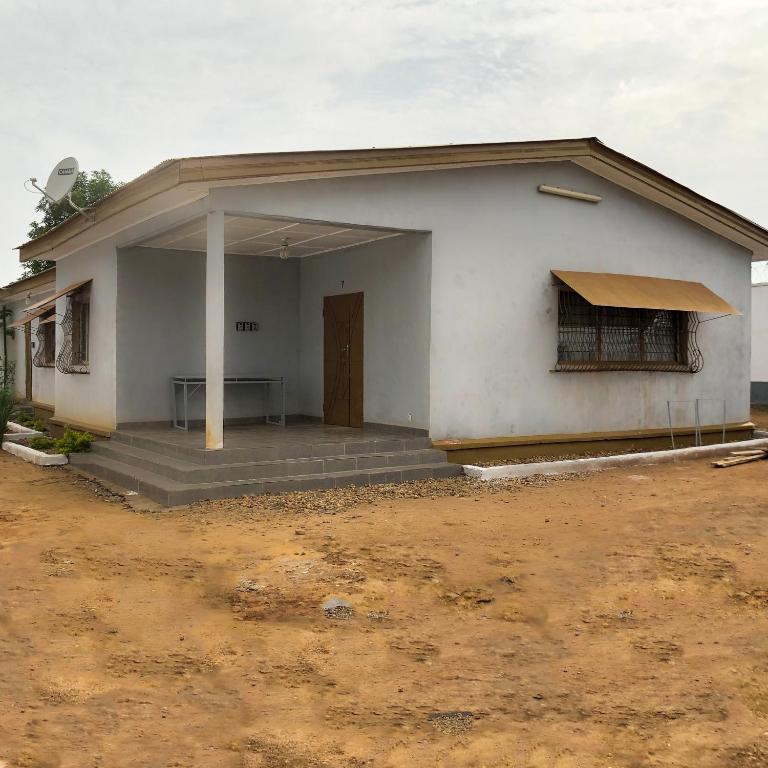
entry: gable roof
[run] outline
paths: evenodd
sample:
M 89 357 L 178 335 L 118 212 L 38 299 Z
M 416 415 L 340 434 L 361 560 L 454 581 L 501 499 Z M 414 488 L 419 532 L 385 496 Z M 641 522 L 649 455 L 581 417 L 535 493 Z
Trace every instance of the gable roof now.
M 129 220 L 142 221 L 158 213 L 204 197 L 211 187 L 333 177 L 523 163 L 569 161 L 671 210 L 752 251 L 755 258 L 768 258 L 768 233 L 766 229 L 635 160 L 610 148 L 594 137 L 576 139 L 375 149 L 285 152 L 191 157 L 167 160 L 123 186 L 92 207 L 93 223 L 82 216 L 74 216 L 38 238 L 19 246 L 21 261 L 63 255 L 107 236 L 108 227 L 99 226 L 111 219 L 113 232 L 131 225 Z M 90 237 L 78 237 L 90 231 Z M 135 216 L 128 215 L 133 208 Z
M 33 275 L 23 277 L 0 288 L 0 297 L 4 298 L 16 295 L 26 290 L 31 290 L 46 285 L 51 284 L 55 285 L 56 267 L 54 266 Z

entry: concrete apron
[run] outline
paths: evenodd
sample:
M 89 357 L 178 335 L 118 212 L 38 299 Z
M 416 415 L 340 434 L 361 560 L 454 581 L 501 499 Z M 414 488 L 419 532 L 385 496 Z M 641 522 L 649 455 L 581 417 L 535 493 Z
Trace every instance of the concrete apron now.
M 520 478 L 535 475 L 556 475 L 624 467 L 629 467 L 722 456 L 736 449 L 768 448 L 768 439 L 763 438 L 697 447 L 590 458 L 485 467 L 464 464 L 464 471 L 467 476 L 489 481 L 511 478 Z

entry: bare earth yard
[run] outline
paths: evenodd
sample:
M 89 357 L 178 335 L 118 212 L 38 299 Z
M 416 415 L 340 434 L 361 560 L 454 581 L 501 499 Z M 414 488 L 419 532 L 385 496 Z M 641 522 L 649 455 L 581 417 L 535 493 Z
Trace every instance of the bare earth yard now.
M 420 489 L 426 498 L 377 498 L 355 491 L 287 500 L 223 502 L 152 514 L 132 512 L 118 499 L 104 499 L 65 470 L 36 468 L 0 454 L 0 765 L 60 768 L 147 766 L 301 768 L 418 766 L 648 768 L 659 766 L 748 768 L 768 765 L 768 461 L 718 471 L 701 462 L 617 471 L 489 491 L 460 480 Z M 334 595 L 353 606 L 325 616 L 322 603 Z

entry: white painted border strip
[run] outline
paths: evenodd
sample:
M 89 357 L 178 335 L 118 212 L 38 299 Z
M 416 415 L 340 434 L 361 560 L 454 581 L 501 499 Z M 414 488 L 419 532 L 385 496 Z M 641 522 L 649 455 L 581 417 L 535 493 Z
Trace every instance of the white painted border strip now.
M 2 441 L 10 441 L 14 442 L 34 437 L 43 436 L 43 433 L 39 431 L 30 429 L 17 423 L 9 421 L 7 425 L 8 432 L 2 436 Z
M 9 441 L 4 441 L 1 446 L 3 450 L 31 463 L 42 466 L 64 465 L 68 463 L 68 457 L 63 454 L 48 454 L 42 451 L 36 450 L 22 444 Z
M 620 467 L 628 467 L 726 455 L 733 450 L 768 447 L 768 439 L 753 439 L 749 440 L 696 447 L 580 459 L 504 465 L 491 467 L 481 467 L 473 465 L 465 465 L 464 469 L 467 476 L 487 481 L 511 478 L 520 478 L 535 475 L 555 475 Z

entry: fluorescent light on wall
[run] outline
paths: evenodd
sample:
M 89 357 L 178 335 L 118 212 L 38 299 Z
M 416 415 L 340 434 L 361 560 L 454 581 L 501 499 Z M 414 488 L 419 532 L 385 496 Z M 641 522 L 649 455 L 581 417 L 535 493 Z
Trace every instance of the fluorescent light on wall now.
M 575 191 L 559 187 L 541 184 L 537 188 L 540 193 L 550 194 L 588 202 L 593 203 L 598 203 L 602 200 L 601 196 Z

